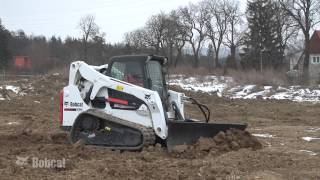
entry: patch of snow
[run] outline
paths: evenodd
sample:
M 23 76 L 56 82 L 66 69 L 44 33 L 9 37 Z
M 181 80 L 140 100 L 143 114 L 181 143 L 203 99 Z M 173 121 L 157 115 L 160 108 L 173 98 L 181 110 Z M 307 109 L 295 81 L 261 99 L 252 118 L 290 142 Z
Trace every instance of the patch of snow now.
M 256 86 L 257 85 L 247 85 L 243 87 L 241 87 L 241 86 L 237 88 L 241 90 L 239 92 L 235 92 L 235 95 L 231 97 L 234 98 L 239 98 L 244 97 L 251 93 Z
M 89 138 L 94 138 L 96 136 L 95 133 L 91 133 L 93 134 L 89 134 L 88 137 Z
M 263 97 L 268 93 L 271 91 L 268 89 L 265 90 L 253 93 L 250 94 L 242 98 L 245 99 L 256 99 L 258 97 Z
M 317 89 L 304 88 L 300 86 L 291 86 L 287 87 L 277 86 L 260 86 L 252 84 L 250 85 L 239 85 L 235 86 L 234 80 L 230 77 L 218 76 L 202 76 L 188 77 L 181 75 L 171 75 L 169 83 L 171 85 L 176 85 L 186 90 L 199 91 L 211 94 L 216 94 L 220 97 L 225 97 L 233 99 L 255 99 L 259 98 L 264 99 L 287 100 L 299 102 L 313 102 L 315 103 L 320 102 L 320 87 L 315 88 Z
M 309 150 L 300 150 L 300 152 L 305 152 L 312 156 L 314 156 L 318 154 L 314 152 Z
M 320 128 L 310 127 L 312 128 L 309 128 L 305 131 L 310 132 L 315 132 L 320 131 Z
M 20 123 L 16 122 L 9 122 L 6 124 L 11 125 L 16 125 Z
M 227 82 L 230 81 L 230 77 L 225 77 L 221 78 L 214 76 L 197 77 L 193 77 L 185 78 L 182 76 L 173 76 L 175 77 L 179 77 L 176 79 L 171 79 L 169 83 L 171 84 L 169 85 L 176 85 L 186 90 L 199 91 L 209 93 L 218 93 L 216 94 L 220 97 L 222 97 L 222 93 L 227 86 Z M 200 84 L 199 82 L 200 80 Z
M 270 142 L 266 141 L 265 142 L 269 148 L 270 147 L 272 146 Z
M 19 94 L 20 96 L 24 96 L 28 94 L 25 92 L 20 92 Z
M 309 142 L 313 140 L 320 140 L 320 138 L 308 137 L 302 137 L 302 139 Z
M 10 90 L 14 92 L 16 94 L 18 94 L 20 90 L 20 87 L 10 85 L 6 85 L 5 88 L 6 90 Z
M 28 94 L 25 92 L 23 92 L 22 88 L 18 86 L 10 85 L 2 85 L 4 86 L 0 86 L 1 91 L 3 89 L 4 89 L 8 91 L 9 93 L 9 90 L 11 94 L 7 94 L 5 91 L 5 94 L 2 94 L 0 91 L 0 100 L 11 100 L 12 96 L 13 95 L 14 98 L 16 94 L 18 96 L 24 96 Z M 14 94 L 12 94 L 13 92 Z M 4 96 L 6 97 L 3 97 Z
M 272 86 L 264 86 L 265 91 L 266 90 L 268 90 L 272 89 Z
M 253 136 L 267 138 L 273 138 L 274 136 L 270 134 L 252 134 Z
M 292 86 L 288 88 L 290 89 L 285 89 L 285 91 L 284 92 L 280 92 L 275 94 L 270 97 L 271 99 L 284 100 L 288 100 L 300 102 L 307 101 L 311 102 L 314 101 L 319 101 L 320 94 L 320 90 L 310 90 L 309 88 L 303 89 L 302 89 L 298 86 Z

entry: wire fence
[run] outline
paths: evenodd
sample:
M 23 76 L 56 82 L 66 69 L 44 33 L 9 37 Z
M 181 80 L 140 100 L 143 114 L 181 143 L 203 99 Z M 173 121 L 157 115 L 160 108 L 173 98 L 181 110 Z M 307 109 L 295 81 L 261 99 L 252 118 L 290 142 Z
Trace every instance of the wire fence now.
M 2 70 L 0 73 L 0 85 L 6 84 L 8 81 L 12 81 L 22 79 L 26 79 L 27 77 L 27 79 L 32 77 L 35 75 L 25 74 L 10 74 L 5 72 L 7 71 Z

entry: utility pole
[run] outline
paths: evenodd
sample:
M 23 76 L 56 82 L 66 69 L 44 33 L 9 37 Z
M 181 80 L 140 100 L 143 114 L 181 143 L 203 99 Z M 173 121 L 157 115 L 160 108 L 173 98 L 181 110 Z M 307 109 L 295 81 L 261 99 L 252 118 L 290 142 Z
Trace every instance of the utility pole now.
M 262 73 L 262 50 L 263 52 L 262 48 L 263 50 L 262 45 L 262 39 L 260 41 L 260 49 L 259 47 L 260 51 L 260 73 Z M 259 32 L 260 38 L 262 38 L 261 34 L 261 32 Z
M 262 74 L 262 50 L 260 48 L 260 71 Z
M 263 66 L 263 53 L 269 51 L 268 49 L 264 48 L 262 50 L 262 46 L 260 49 L 260 71 L 262 74 Z

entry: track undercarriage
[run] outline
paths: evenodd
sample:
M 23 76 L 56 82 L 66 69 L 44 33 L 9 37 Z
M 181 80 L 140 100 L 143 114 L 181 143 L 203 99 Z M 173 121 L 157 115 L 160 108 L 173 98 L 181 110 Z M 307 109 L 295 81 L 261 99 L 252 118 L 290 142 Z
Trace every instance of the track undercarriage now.
M 85 144 L 90 145 L 102 147 L 112 149 L 116 149 L 137 150 L 141 149 L 145 146 L 152 145 L 155 143 L 155 135 L 152 128 L 145 127 L 128 121 L 123 120 L 107 114 L 98 110 L 89 110 L 80 115 L 75 122 L 70 134 L 71 138 L 71 142 L 74 143 L 81 139 L 85 140 Z

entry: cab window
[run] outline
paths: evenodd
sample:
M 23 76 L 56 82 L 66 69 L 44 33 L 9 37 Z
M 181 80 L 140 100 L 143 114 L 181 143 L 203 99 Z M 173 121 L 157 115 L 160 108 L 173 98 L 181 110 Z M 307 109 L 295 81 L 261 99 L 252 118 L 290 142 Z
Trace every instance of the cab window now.
M 123 61 L 125 62 L 114 62 L 111 68 L 111 77 L 115 78 L 119 80 L 127 82 L 133 84 L 143 87 L 143 68 L 141 64 L 142 63 L 131 61 L 133 62 L 127 61 Z
M 162 95 L 164 87 L 163 86 L 163 82 L 162 69 L 161 64 L 157 61 L 149 61 L 147 64 L 147 68 L 149 73 L 149 77 L 151 81 L 150 84 L 151 82 L 150 87 L 151 85 L 150 89 L 158 92 L 160 96 Z
M 117 62 L 114 62 L 111 69 L 111 77 L 112 77 L 119 80 L 123 80 L 124 78 L 124 73 L 123 73 L 125 68 L 125 64 Z

